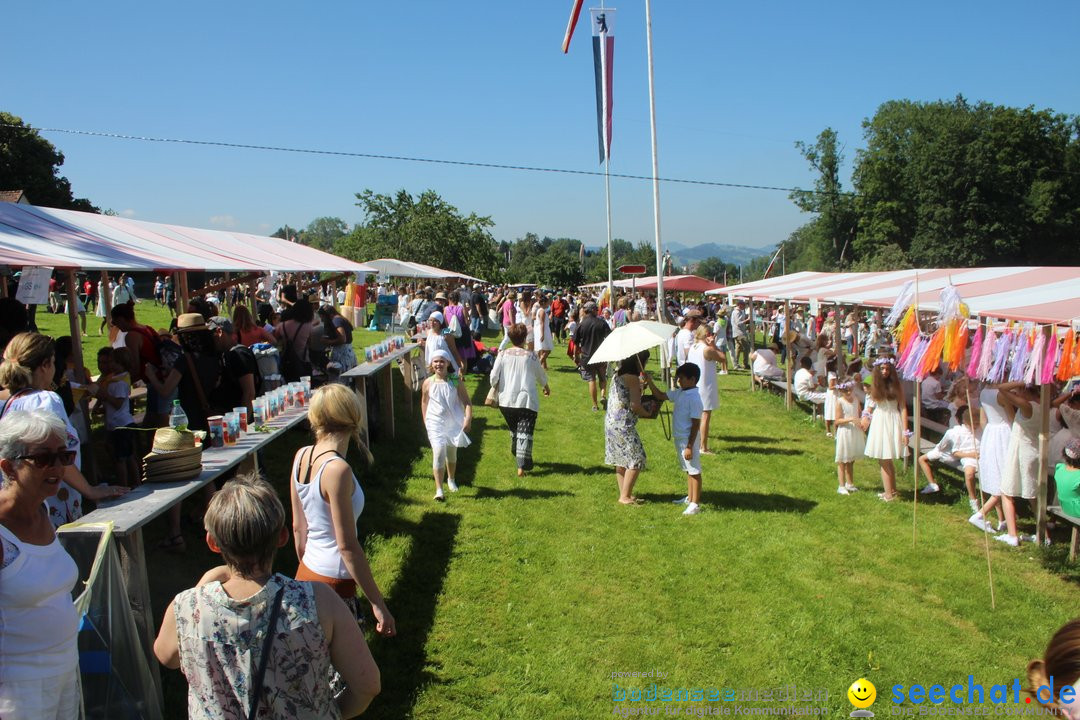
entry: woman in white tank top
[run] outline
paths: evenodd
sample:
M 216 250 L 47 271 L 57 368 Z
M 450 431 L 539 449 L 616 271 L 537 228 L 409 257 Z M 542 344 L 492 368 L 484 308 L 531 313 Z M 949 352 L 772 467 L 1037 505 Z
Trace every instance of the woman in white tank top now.
M 709 429 L 712 411 L 718 408 L 718 385 L 716 364 L 725 356 L 716 348 L 716 336 L 710 324 L 703 324 L 694 332 L 694 341 L 687 353 L 687 361 L 698 366 L 700 373 L 698 388 L 701 397 L 703 410 L 700 426 L 700 453 L 705 454 L 714 454 L 708 447 Z
M 331 586 L 354 611 L 358 610 L 356 592 L 358 586 L 370 604 L 378 633 L 388 637 L 396 634 L 395 622 L 374 579 L 365 553 L 357 537 L 356 524 L 364 506 L 363 492 L 345 457 L 352 437 L 371 462 L 371 454 L 359 439 L 362 411 L 356 395 L 345 385 L 331 384 L 319 388 L 313 395 L 307 415 L 316 439 L 315 445 L 301 448 L 295 457 L 290 480 L 290 491 L 295 546 L 300 563 L 296 580 L 322 582 Z

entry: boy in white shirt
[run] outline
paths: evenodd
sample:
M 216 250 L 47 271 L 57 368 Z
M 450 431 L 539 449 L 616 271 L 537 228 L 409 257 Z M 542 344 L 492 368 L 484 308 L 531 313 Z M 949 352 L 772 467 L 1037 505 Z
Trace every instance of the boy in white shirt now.
M 687 516 L 701 513 L 700 496 L 702 485 L 702 475 L 700 459 L 700 444 L 698 437 L 703 407 L 697 384 L 700 378 L 700 369 L 695 363 L 684 363 L 677 368 L 675 377 L 677 387 L 664 393 L 658 393 L 659 400 L 670 399 L 674 406 L 672 417 L 672 435 L 680 467 L 687 473 L 688 495 L 674 503 L 687 505 L 682 514 Z
M 949 428 L 935 447 L 918 459 L 919 465 L 928 480 L 928 484 L 921 490 L 921 494 L 932 494 L 941 490 L 934 480 L 930 461 L 939 461 L 955 469 L 963 471 L 969 497 L 969 503 L 975 512 L 979 508 L 975 487 L 975 476 L 978 465 L 978 442 L 971 428 L 968 405 L 961 405 L 956 412 L 957 425 Z
M 116 466 L 117 484 L 129 487 L 139 485 L 139 471 L 134 454 L 135 431 L 126 429 L 137 427 L 130 409 L 131 381 L 130 375 L 131 357 L 127 348 L 114 348 L 106 355 L 104 347 L 97 357 L 100 373 L 96 398 L 104 407 L 107 436 Z

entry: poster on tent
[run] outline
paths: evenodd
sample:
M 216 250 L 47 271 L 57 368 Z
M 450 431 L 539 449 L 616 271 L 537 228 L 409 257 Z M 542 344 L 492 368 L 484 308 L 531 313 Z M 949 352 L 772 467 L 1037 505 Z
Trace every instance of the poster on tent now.
M 33 305 L 44 304 L 48 302 L 49 284 L 53 271 L 53 267 L 29 266 L 22 269 L 16 296 L 17 300 L 27 305 Z
M 819 300 L 816 298 L 811 298 L 809 301 L 809 313 L 810 317 L 817 317 L 819 310 Z

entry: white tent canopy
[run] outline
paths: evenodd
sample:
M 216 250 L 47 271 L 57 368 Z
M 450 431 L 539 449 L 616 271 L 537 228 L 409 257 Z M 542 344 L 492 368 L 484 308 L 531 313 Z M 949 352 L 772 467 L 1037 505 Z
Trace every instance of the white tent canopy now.
M 0 264 L 20 266 L 32 265 L 114 271 L 199 270 L 213 272 L 315 272 L 328 271 L 373 272 L 374 268 L 283 239 L 224 231 L 193 228 L 90 213 L 0 202 Z
M 1065 323 L 1080 317 L 1080 268 L 1043 266 L 908 270 L 881 272 L 847 273 L 802 272 L 728 287 L 711 293 L 751 298 L 808 302 L 813 299 L 830 303 L 855 304 L 873 307 L 890 307 L 907 283 L 917 279 L 919 308 L 936 311 L 940 305 L 940 290 L 948 284 L 953 284 L 976 315 L 1046 323 Z
M 376 259 L 365 263 L 381 275 L 392 277 L 427 279 L 435 279 L 456 278 L 478 282 L 484 281 L 469 275 L 447 270 L 424 264 L 387 258 Z

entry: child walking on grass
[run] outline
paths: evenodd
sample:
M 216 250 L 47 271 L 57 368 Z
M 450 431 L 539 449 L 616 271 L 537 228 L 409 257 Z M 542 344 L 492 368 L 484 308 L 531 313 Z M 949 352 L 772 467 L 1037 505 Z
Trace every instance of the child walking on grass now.
M 861 415 L 861 405 L 854 391 L 854 381 L 849 379 L 842 383 L 835 384 L 833 389 L 835 397 L 834 404 L 835 441 L 836 445 L 835 460 L 837 467 L 838 483 L 837 494 L 848 495 L 858 490 L 853 481 L 853 462 L 863 455 L 865 450 L 865 436 L 860 425 Z
M 696 363 L 687 362 L 677 368 L 675 377 L 677 388 L 665 392 L 653 390 L 659 400 L 671 399 L 674 406 L 672 418 L 672 435 L 680 469 L 687 473 L 688 492 L 686 497 L 674 502 L 687 505 L 682 514 L 687 516 L 701 513 L 700 496 L 702 485 L 702 475 L 700 459 L 700 445 L 698 439 L 703 411 L 701 396 L 697 386 L 700 376 L 700 369 Z
M 454 478 L 457 462 L 457 449 L 468 446 L 470 441 L 466 434 L 471 426 L 472 406 L 462 381 L 458 378 L 451 379 L 448 374 L 451 364 L 450 354 L 446 350 L 438 349 L 431 356 L 429 370 L 432 374 L 423 382 L 421 407 L 422 415 L 433 452 L 433 471 L 436 489 L 434 500 L 438 502 L 444 501 L 443 482 L 444 476 L 449 492 L 457 492 L 458 488 Z

